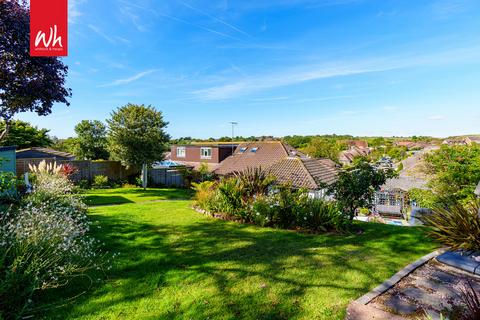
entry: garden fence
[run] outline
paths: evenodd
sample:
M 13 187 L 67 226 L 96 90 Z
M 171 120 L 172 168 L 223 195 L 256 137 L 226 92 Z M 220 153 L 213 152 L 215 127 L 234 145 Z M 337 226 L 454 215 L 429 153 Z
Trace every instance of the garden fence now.
M 72 175 L 72 180 L 76 182 L 83 180 L 85 180 L 91 183 L 96 175 L 102 175 L 107 176 L 112 181 L 120 181 L 125 180 L 131 177 L 140 175 L 140 171 L 133 168 L 126 168 L 118 161 L 101 161 L 79 160 L 61 160 L 38 158 L 31 158 L 27 159 L 16 159 L 17 171 L 17 176 L 21 177 L 24 173 L 29 172 L 29 164 L 37 165 L 44 160 L 48 163 L 56 162 L 58 164 L 70 164 L 78 170 Z M 164 168 L 152 169 L 148 170 L 149 180 L 155 185 L 169 186 L 176 187 L 185 187 L 185 180 L 180 170 Z

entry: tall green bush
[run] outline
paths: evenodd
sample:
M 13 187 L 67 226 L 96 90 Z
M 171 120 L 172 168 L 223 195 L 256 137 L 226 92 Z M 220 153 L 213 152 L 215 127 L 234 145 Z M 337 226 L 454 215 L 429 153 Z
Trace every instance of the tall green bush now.
M 431 227 L 428 232 L 429 236 L 445 245 L 450 247 L 455 250 L 458 249 L 470 251 L 480 251 L 480 218 L 479 213 L 480 205 L 480 201 L 466 205 L 457 204 L 446 207 L 440 207 L 434 208 L 432 214 L 423 216 L 420 218 L 427 226 Z

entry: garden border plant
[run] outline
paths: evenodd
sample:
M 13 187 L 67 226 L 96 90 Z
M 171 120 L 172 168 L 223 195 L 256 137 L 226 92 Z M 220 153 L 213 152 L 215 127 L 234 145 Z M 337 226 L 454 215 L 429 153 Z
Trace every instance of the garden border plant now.
M 336 202 L 309 198 L 307 189 L 293 189 L 290 184 L 277 183 L 276 178 L 260 168 L 256 168 L 234 173 L 232 176 L 222 178 L 218 181 L 207 181 L 199 183 L 193 183 L 193 188 L 196 192 L 194 199 L 194 207 L 199 211 L 219 218 L 264 226 L 308 231 L 313 232 L 325 232 L 330 231 L 343 232 L 347 230 L 351 224 L 351 220 L 341 211 Z
M 37 166 L 31 166 L 31 170 L 35 175 L 32 192 L 0 214 L 0 319 L 20 318 L 30 312 L 36 296 L 42 290 L 66 286 L 72 278 L 80 276 L 89 278 L 87 272 L 92 269 L 102 268 L 107 261 L 99 249 L 99 242 L 89 235 L 90 223 L 86 214 L 87 208 L 80 196 L 74 193 L 74 184 L 69 180 L 62 167 L 55 164 L 48 164 L 44 161 Z

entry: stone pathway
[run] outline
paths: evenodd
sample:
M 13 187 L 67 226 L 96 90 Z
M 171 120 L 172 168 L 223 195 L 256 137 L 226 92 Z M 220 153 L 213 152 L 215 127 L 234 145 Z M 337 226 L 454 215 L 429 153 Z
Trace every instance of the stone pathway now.
M 391 320 L 399 316 L 408 319 L 421 319 L 427 313 L 434 319 L 440 319 L 440 314 L 451 319 L 458 317 L 462 304 L 460 291 L 469 279 L 477 292 L 480 292 L 480 277 L 464 272 L 441 263 L 433 259 L 404 278 L 383 294 L 372 300 L 367 306 L 386 312 L 390 313 Z

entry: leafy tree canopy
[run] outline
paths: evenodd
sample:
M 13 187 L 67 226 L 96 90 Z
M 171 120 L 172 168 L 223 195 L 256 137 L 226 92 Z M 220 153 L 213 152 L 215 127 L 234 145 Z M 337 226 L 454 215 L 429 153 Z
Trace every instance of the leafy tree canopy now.
M 64 87 L 68 69 L 58 57 L 30 57 L 29 52 L 29 27 L 29 10 L 25 2 L 13 1 L 0 1 L 0 118 L 5 124 L 4 129 L 0 135 L 0 141 L 7 135 L 10 123 L 15 115 L 20 112 L 32 111 L 42 116 L 50 114 L 54 103 L 62 103 L 69 105 L 67 98 L 71 96 L 71 89 Z
M 349 215 L 350 219 L 354 218 L 357 209 L 365 207 L 369 208 L 373 205 L 374 195 L 386 181 L 387 179 L 395 176 L 395 172 L 389 169 L 385 170 L 379 170 L 367 162 L 363 161 L 357 163 L 352 167 L 341 171 L 336 182 L 328 187 L 328 193 L 333 195 L 343 209 L 345 213 Z
M 440 149 L 427 154 L 424 159 L 426 173 L 432 176 L 430 182 L 430 186 L 436 195 L 443 200 L 456 201 L 461 201 L 470 199 L 474 197 L 474 190 L 480 180 L 480 145 L 475 145 L 468 146 L 449 146 L 443 145 Z
M 327 158 L 337 162 L 339 158 L 339 154 L 343 147 L 341 143 L 335 139 L 327 138 L 316 137 L 311 139 L 310 143 L 302 150 L 311 156 L 317 158 Z
M 107 128 L 101 121 L 95 120 L 91 121 L 87 120 L 83 120 L 75 126 L 75 132 L 77 135 L 75 151 L 74 154 L 80 158 L 90 160 L 107 159 L 109 158 L 109 154 L 107 150 Z
M 169 139 L 169 135 L 164 130 L 168 123 L 164 121 L 162 114 L 153 107 L 149 106 L 132 104 L 128 104 L 111 113 L 111 119 L 107 120 L 109 128 L 108 143 L 108 148 L 113 159 L 121 161 L 124 165 L 129 166 L 139 167 L 145 164 L 150 165 L 155 161 L 159 161 L 163 159 L 163 153 L 166 149 L 166 145 Z
M 30 125 L 30 123 L 19 120 L 14 120 L 10 122 L 9 129 L 9 134 L 2 140 L 0 140 L 0 145 L 5 146 L 17 146 L 18 149 L 33 147 L 46 147 L 52 145 L 52 140 L 48 135 L 49 129 L 40 129 L 35 126 Z M 5 130 L 5 123 L 3 120 L 0 124 L 0 131 Z
M 51 147 L 56 150 L 66 152 L 73 154 L 78 150 L 78 139 L 73 137 L 71 137 L 64 139 L 59 139 L 55 137 L 52 139 L 53 143 Z

